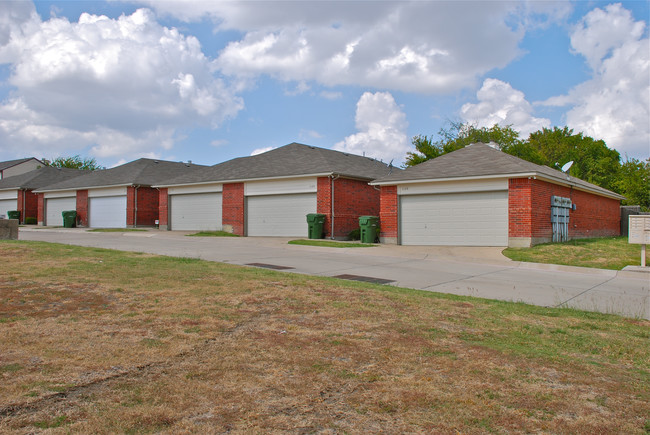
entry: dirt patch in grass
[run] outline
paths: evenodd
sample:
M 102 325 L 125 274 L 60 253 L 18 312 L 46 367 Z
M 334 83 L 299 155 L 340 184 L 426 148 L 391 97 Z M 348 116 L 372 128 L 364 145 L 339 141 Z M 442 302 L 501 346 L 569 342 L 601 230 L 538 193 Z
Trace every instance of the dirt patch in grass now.
M 542 244 L 529 248 L 508 248 L 503 251 L 504 255 L 512 260 L 552 264 L 620 270 L 629 265 L 641 265 L 640 256 L 641 250 L 640 245 L 628 244 L 628 237 L 611 237 L 609 238 L 579 239 L 561 243 L 552 243 Z
M 539 432 L 554 433 L 644 433 L 650 417 L 647 404 L 650 400 L 650 322 L 563 309 L 550 309 L 407 290 L 200 261 L 39 243 L 1 242 L 0 255 L 5 273 L 0 276 L 3 309 L 0 315 L 0 432 L 35 432 L 43 429 L 90 433 L 332 432 L 431 433 Z M 30 308 L 14 312 L 22 297 Z M 57 310 L 51 308 L 54 302 L 70 308 Z

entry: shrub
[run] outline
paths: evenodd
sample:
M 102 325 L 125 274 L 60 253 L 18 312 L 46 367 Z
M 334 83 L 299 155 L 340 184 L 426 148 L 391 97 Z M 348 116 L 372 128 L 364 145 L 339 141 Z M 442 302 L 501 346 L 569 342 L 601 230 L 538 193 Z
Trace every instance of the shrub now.
M 350 231 L 348 235 L 348 240 L 360 240 L 360 228 L 357 228 L 357 229 Z
M 37 218 L 33 217 L 26 217 L 25 220 L 25 224 L 28 225 L 36 225 L 37 223 Z

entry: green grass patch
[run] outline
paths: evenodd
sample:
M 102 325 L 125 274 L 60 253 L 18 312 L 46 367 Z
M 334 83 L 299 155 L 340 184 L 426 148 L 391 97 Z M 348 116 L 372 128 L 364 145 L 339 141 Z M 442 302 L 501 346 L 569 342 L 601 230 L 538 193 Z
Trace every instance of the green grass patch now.
M 89 232 L 106 232 L 110 233 L 117 232 L 144 232 L 148 231 L 147 229 L 127 228 L 99 228 L 97 229 L 91 229 L 86 231 Z
M 629 265 L 640 265 L 640 256 L 641 250 L 640 245 L 629 244 L 627 237 L 579 239 L 560 243 L 549 243 L 537 245 L 529 248 L 508 248 L 503 251 L 503 255 L 515 261 L 531 262 L 597 268 L 616 270 L 620 270 Z
M 311 240 L 300 239 L 290 241 L 287 243 L 292 245 L 315 246 L 325 247 L 344 248 L 366 248 L 376 246 L 371 244 L 344 242 L 329 240 L 309 239 Z
M 57 428 L 67 423 L 68 419 L 66 415 L 61 415 L 51 420 L 38 421 L 34 423 L 34 426 L 42 429 Z
M 238 235 L 224 231 L 202 231 L 197 233 L 189 234 L 186 236 L 193 237 L 239 237 Z

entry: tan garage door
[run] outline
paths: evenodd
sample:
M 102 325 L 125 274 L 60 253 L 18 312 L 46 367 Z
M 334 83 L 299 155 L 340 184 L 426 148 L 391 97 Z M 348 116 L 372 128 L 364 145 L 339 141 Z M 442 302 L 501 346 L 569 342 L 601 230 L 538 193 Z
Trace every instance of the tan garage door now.
M 508 194 L 506 190 L 490 192 L 439 194 L 404 196 L 400 196 L 400 239 L 402 245 L 443 245 L 466 246 L 508 246 Z
M 296 237 L 307 237 L 308 229 L 306 215 L 310 213 L 316 213 L 317 203 L 315 192 L 314 193 L 296 194 L 257 196 L 247 197 L 247 236 L 273 236 Z

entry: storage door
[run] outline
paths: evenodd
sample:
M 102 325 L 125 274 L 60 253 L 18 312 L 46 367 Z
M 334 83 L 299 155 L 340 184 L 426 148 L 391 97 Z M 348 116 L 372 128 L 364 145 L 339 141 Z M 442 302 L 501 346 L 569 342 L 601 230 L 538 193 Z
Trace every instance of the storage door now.
M 170 228 L 173 230 L 222 230 L 222 193 L 200 193 L 198 194 L 190 194 L 174 195 L 170 196 Z
M 89 199 L 89 226 L 92 228 L 126 228 L 126 195 L 119 196 L 97 197 Z
M 45 215 L 46 213 L 45 221 L 45 225 L 52 226 L 63 226 L 63 221 L 62 212 L 65 211 L 76 210 L 76 197 L 66 197 L 64 198 L 45 198 Z
M 400 225 L 401 245 L 441 245 L 464 246 L 508 246 L 508 195 L 507 191 L 400 196 Z
M 310 213 L 316 213 L 317 207 L 316 193 L 308 193 L 306 194 L 296 194 L 257 196 L 247 197 L 247 236 L 254 236 L 308 237 L 308 227 L 306 219 L 306 215 Z

